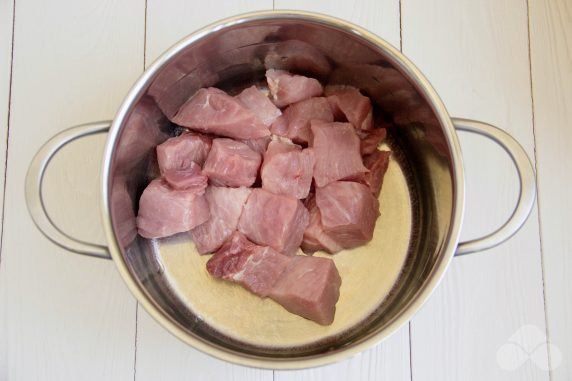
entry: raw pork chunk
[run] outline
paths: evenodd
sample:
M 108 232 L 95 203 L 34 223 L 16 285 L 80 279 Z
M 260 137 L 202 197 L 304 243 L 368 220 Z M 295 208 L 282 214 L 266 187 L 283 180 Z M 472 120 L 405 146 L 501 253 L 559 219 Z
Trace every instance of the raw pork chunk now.
M 379 202 L 372 194 L 369 188 L 365 185 L 354 182 L 337 181 L 329 184 L 322 188 L 317 188 L 316 193 L 316 202 L 321 215 L 321 221 L 324 231 L 338 243 L 342 247 L 348 249 L 363 245 L 372 239 L 375 225 L 379 212 Z
M 328 325 L 333 322 L 335 313 L 335 305 L 339 298 L 339 289 L 341 285 L 341 278 L 332 259 L 308 256 L 294 256 L 287 269 L 283 271 L 268 296 L 276 301 L 288 311 L 314 321 L 322 325 Z
M 239 95 L 235 96 L 244 106 L 256 115 L 266 126 L 270 126 L 282 113 L 272 102 L 266 95 L 255 86 L 252 86 L 242 91 Z
M 207 263 L 207 270 L 212 276 L 233 282 L 238 283 L 258 296 L 265 297 L 270 293 L 272 288 L 283 272 L 291 261 L 292 257 L 286 256 L 279 253 L 269 247 L 257 245 L 247 240 L 245 236 L 236 230 L 232 235 Z
M 251 191 L 249 188 L 231 188 L 211 186 L 206 189 L 205 197 L 208 203 L 210 211 L 210 217 L 206 222 L 194 228 L 191 233 L 194 242 L 199 253 L 204 254 L 216 251 L 236 229 L 245 203 Z
M 289 106 L 284 112 L 283 116 L 277 120 L 271 128 L 271 132 L 278 135 L 287 137 L 296 143 L 303 144 L 308 144 L 311 138 L 310 123 L 311 120 L 319 120 L 327 122 L 333 122 L 334 118 L 328 100 L 323 97 L 314 97 L 296 103 Z
M 357 129 L 366 130 L 373 128 L 372 106 L 369 98 L 361 94 L 356 87 L 335 85 L 326 87 L 325 93 L 335 115 L 337 120 L 343 116 L 349 122 Z
M 367 131 L 360 130 L 356 131 L 360 139 L 360 151 L 362 156 L 371 154 L 375 152 L 380 144 L 384 141 L 387 135 L 387 130 L 384 128 L 374 128 Z
M 384 176 L 388 168 L 390 155 L 391 155 L 390 151 L 382 151 L 376 150 L 375 152 L 365 157 L 364 158 L 364 165 L 371 171 L 363 175 L 363 180 L 358 181 L 368 186 L 373 195 L 377 198 L 381 191 Z
M 209 216 L 209 209 L 208 204 L 204 197 L 193 191 L 183 190 L 175 190 L 171 188 L 161 179 L 154 179 L 147 187 L 144 191 L 139 201 L 139 211 L 137 219 L 137 225 L 139 233 L 142 237 L 149 238 L 155 238 L 166 237 L 178 233 L 188 231 L 208 220 Z
M 321 215 L 315 200 L 315 195 L 312 195 L 306 200 L 305 205 L 308 210 L 310 215 L 309 224 L 304 232 L 303 239 L 301 246 L 302 250 L 306 253 L 311 253 L 322 250 L 332 254 L 341 251 L 343 248 L 331 237 L 325 232 L 321 220 Z
M 266 76 L 269 88 L 274 104 L 278 107 L 283 107 L 293 103 L 298 102 L 311 97 L 319 96 L 323 93 L 323 88 L 319 81 L 315 79 L 306 77 L 299 75 L 294 75 L 286 71 L 280 70 L 270 69 L 266 71 Z
M 164 177 L 168 184 L 175 189 L 184 189 L 193 191 L 199 195 L 203 195 L 208 184 L 208 177 L 202 173 L 200 166 L 194 162 L 191 162 L 188 168 L 179 170 L 171 170 L 164 172 Z
M 184 170 L 188 168 L 193 161 L 201 167 L 206 159 L 211 147 L 211 139 L 205 135 L 190 133 L 186 133 L 176 137 L 170 138 L 156 147 L 157 158 L 160 170 L 163 175 L 170 170 Z
M 257 188 L 252 190 L 239 221 L 238 229 L 252 241 L 260 245 L 268 246 L 285 255 L 294 255 L 301 243 L 303 234 L 309 220 L 308 211 L 300 201 L 292 197 L 274 194 L 264 189 Z
M 322 187 L 333 181 L 349 178 L 358 177 L 369 171 L 363 164 L 360 152 L 360 141 L 352 125 L 348 123 L 329 123 L 318 121 L 312 121 L 311 126 L 313 137 L 311 146 L 314 148 L 315 159 L 314 178 L 318 187 Z
M 255 182 L 261 162 L 261 155 L 250 148 L 244 143 L 225 138 L 218 138 L 213 140 L 213 144 L 203 168 L 203 173 L 209 177 L 211 184 L 231 187 L 250 186 Z
M 276 141 L 271 141 L 264 156 L 264 160 L 261 171 L 262 188 L 266 189 L 273 193 L 287 195 L 299 199 L 307 198 L 310 189 L 313 173 L 314 161 L 314 154 L 313 149 L 303 149 L 297 145 Z
M 264 123 L 251 111 L 244 106 L 241 102 L 225 93 L 221 90 L 214 88 L 202 88 L 197 91 L 179 110 L 172 120 L 176 124 L 204 132 L 240 139 L 254 139 L 270 135 L 270 131 Z

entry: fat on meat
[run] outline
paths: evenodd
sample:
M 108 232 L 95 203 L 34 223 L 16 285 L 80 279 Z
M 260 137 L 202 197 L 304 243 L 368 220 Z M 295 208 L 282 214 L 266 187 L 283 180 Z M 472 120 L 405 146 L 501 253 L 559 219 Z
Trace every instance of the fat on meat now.
M 235 231 L 230 237 L 210 259 L 207 263 L 207 270 L 212 276 L 239 284 L 248 290 L 261 297 L 265 297 L 271 292 L 272 288 L 288 265 L 291 262 L 292 258 L 279 253 L 270 247 L 257 245 L 249 241 L 242 233 Z
M 203 173 L 209 177 L 210 183 L 214 185 L 234 187 L 246 186 L 250 186 L 255 182 L 261 162 L 261 155 L 250 148 L 244 143 L 226 138 L 217 138 L 213 140 L 212 147 L 203 168 Z
M 289 138 L 296 143 L 307 145 L 311 139 L 310 120 L 319 120 L 327 122 L 333 122 L 334 118 L 330 105 L 327 99 L 323 97 L 313 97 L 302 101 L 292 104 L 285 109 L 282 118 L 278 119 L 271 127 L 271 132 L 277 135 L 284 136 Z
M 285 255 L 294 255 L 302 241 L 304 231 L 309 221 L 308 212 L 301 201 L 292 197 L 273 193 L 261 188 L 257 188 L 252 190 L 239 220 L 238 229 L 250 240 L 260 245 L 268 246 Z
M 242 91 L 236 98 L 248 109 L 256 115 L 266 126 L 270 126 L 282 113 L 281 112 L 264 93 L 255 86 L 252 86 Z
M 339 121 L 343 117 L 357 129 L 366 130 L 373 128 L 372 105 L 370 99 L 362 94 L 357 88 L 351 86 L 337 85 L 330 85 L 325 88 L 325 93 L 335 116 Z
M 270 69 L 266 71 L 266 76 L 268 85 L 273 102 L 276 106 L 281 108 L 293 103 L 295 103 L 311 97 L 321 96 L 323 88 L 319 81 L 313 78 L 309 78 L 304 76 L 292 74 L 286 71 L 280 70 Z
M 260 120 L 258 116 L 248 109 L 238 100 L 230 96 L 223 91 L 215 88 L 203 88 L 198 90 L 195 94 L 184 103 L 172 120 L 176 124 L 203 132 L 239 139 L 255 139 L 270 135 L 268 127 Z
M 333 254 L 338 252 L 343 249 L 329 234 L 325 232 L 321 221 L 321 217 L 319 209 L 316 204 L 315 195 L 312 195 L 305 200 L 305 205 L 309 212 L 309 223 L 303 234 L 303 240 L 301 244 L 302 250 L 306 253 L 313 253 L 317 251 L 324 251 Z
M 148 238 L 158 238 L 170 236 L 177 233 L 186 232 L 208 220 L 209 216 L 209 206 L 204 196 L 199 194 L 192 190 L 176 190 L 172 188 L 161 178 L 152 181 L 145 189 L 139 200 L 139 209 L 137 219 L 137 225 L 139 234 L 143 237 Z
M 342 247 L 348 249 L 363 245 L 372 239 L 376 221 L 379 215 L 379 202 L 372 194 L 369 187 L 356 182 L 342 181 L 335 181 L 324 187 L 316 189 L 316 203 L 320 211 L 321 221 L 324 231 Z
M 290 312 L 323 325 L 328 325 L 333 322 L 335 314 L 335 306 L 340 296 L 341 277 L 332 259 L 309 256 L 294 256 L 287 267 L 282 273 L 270 291 L 269 297 L 278 303 Z
M 209 206 L 210 211 L 210 215 L 208 220 L 191 231 L 192 238 L 199 253 L 204 254 L 211 253 L 217 250 L 230 236 L 236 230 L 240 216 L 251 190 L 250 188 L 229 188 L 225 187 L 209 186 L 206 191 L 205 196 Z
M 271 192 L 277 194 L 287 195 L 298 199 L 302 199 L 308 196 L 311 185 L 313 174 L 313 169 L 315 161 L 313 149 L 309 148 L 303 149 L 300 146 L 280 141 L 272 141 L 268 146 L 261 169 L 262 188 L 266 189 Z
M 314 178 L 317 186 L 322 187 L 333 181 L 356 177 L 368 172 L 368 169 L 363 165 L 362 158 L 360 154 L 360 140 L 351 124 L 337 122 L 329 123 L 315 120 L 311 122 L 311 129 L 313 136 L 311 146 L 314 150 L 315 159 L 314 174 Z

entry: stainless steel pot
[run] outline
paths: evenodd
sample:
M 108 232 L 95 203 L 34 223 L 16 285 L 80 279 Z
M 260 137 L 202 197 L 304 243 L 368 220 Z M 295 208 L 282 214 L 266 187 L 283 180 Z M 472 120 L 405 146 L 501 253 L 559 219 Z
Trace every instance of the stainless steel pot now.
M 526 220 L 535 199 L 534 173 L 526 153 L 511 136 L 488 124 L 451 117 L 430 83 L 408 59 L 382 39 L 355 25 L 326 16 L 302 12 L 253 12 L 226 19 L 199 30 L 170 48 L 143 74 L 126 97 L 113 121 L 78 126 L 60 133 L 45 144 L 32 161 L 26 180 L 26 198 L 31 216 L 40 230 L 53 242 L 70 251 L 113 260 L 127 285 L 142 306 L 171 333 L 192 346 L 221 359 L 245 365 L 267 368 L 300 368 L 322 365 L 348 357 L 382 341 L 407 322 L 429 297 L 441 279 L 452 257 L 493 247 L 511 237 Z M 196 255 L 193 245 L 185 234 L 161 240 L 145 240 L 137 235 L 135 221 L 138 199 L 144 187 L 156 174 L 154 147 L 176 131 L 165 116 L 171 116 L 186 99 L 200 87 L 215 86 L 234 92 L 254 83 L 262 86 L 265 68 L 286 69 L 316 77 L 327 83 L 341 83 L 357 86 L 371 98 L 379 115 L 391 122 L 390 137 L 385 144 L 394 152 L 380 198 L 381 212 L 373 241 L 364 247 L 340 253 L 333 257 L 342 275 L 343 282 L 335 321 L 331 326 L 323 327 L 286 312 L 271 301 L 257 298 L 236 286 L 210 279 L 203 267 L 208 257 Z M 102 210 L 108 247 L 94 245 L 70 237 L 53 224 L 46 212 L 42 197 L 42 179 L 47 165 L 61 147 L 80 137 L 105 132 L 109 134 L 103 161 L 101 186 Z M 503 226 L 485 237 L 468 242 L 458 243 L 464 208 L 464 171 L 456 130 L 463 130 L 487 136 L 506 150 L 519 171 L 520 193 L 514 213 Z

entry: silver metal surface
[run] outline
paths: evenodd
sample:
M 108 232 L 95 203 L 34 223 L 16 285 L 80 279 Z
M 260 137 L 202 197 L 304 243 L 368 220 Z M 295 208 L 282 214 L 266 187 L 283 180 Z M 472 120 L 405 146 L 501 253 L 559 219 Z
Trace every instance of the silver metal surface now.
M 379 343 L 409 321 L 429 297 L 442 278 L 457 248 L 464 207 L 464 175 L 460 149 L 455 129 L 444 105 L 428 81 L 410 61 L 388 43 L 364 29 L 333 17 L 296 11 L 250 13 L 229 18 L 205 27 L 179 42 L 157 59 L 135 84 L 120 107 L 109 132 L 102 168 L 102 215 L 110 253 L 122 277 L 141 305 L 172 334 L 199 350 L 224 360 L 260 368 L 291 369 L 318 366 L 341 360 Z M 319 78 L 324 84 L 346 84 L 356 86 L 373 100 L 376 123 L 388 126 L 389 137 L 386 143 L 393 153 L 381 197 L 381 213 L 374 239 L 366 246 L 338 254 L 333 258 L 343 275 L 341 294 L 335 321 L 331 326 L 321 327 L 296 316 L 283 313 L 272 301 L 255 298 L 242 289 L 208 278 L 204 269 L 205 256 L 198 256 L 188 235 L 182 234 L 159 240 L 146 240 L 137 235 L 135 220 L 141 191 L 158 174 L 154 146 L 177 133 L 177 128 L 167 120 L 200 87 L 217 86 L 233 94 L 248 86 L 264 83 L 264 71 L 269 68 L 279 68 Z M 42 159 L 33 165 L 29 191 L 41 191 Z M 41 200 L 30 194 L 34 219 L 43 219 Z M 47 217 L 38 224 L 41 230 L 54 228 Z M 41 158 L 53 155 L 58 149 L 42 150 Z M 59 233 L 48 235 L 62 241 Z
M 83 241 L 70 236 L 57 227 L 49 216 L 45 207 L 42 188 L 43 180 L 45 172 L 51 160 L 58 151 L 66 145 L 77 139 L 95 134 L 106 133 L 111 125 L 111 121 L 102 121 L 73 127 L 65 130 L 56 135 L 43 145 L 41 149 L 35 155 L 30 165 L 26 176 L 25 189 L 26 201 L 30 215 L 35 224 L 42 233 L 55 244 L 72 252 L 100 258 L 111 259 L 109 252 L 107 247 Z
M 464 180 L 459 144 L 450 118 L 438 95 L 417 68 L 397 50 L 380 38 L 359 27 L 332 17 L 302 12 L 260 12 L 233 17 L 205 27 L 178 43 L 157 59 L 141 77 L 127 96 L 114 119 L 105 151 L 102 172 L 103 219 L 112 257 L 125 281 L 140 303 L 153 317 L 178 338 L 198 349 L 221 359 L 249 366 L 286 369 L 312 367 L 338 361 L 379 343 L 405 324 L 428 298 L 441 279 L 456 248 L 463 211 Z M 217 86 L 231 92 L 260 81 L 268 67 L 278 67 L 321 78 L 324 83 L 347 83 L 358 87 L 371 97 L 376 109 L 395 122 L 390 134 L 398 166 L 407 184 L 411 204 L 412 225 L 396 225 L 408 235 L 409 245 L 404 263 L 384 299 L 371 301 L 369 316 L 361 316 L 352 327 L 330 334 L 325 332 L 312 342 L 301 345 L 277 341 L 275 346 L 257 345 L 249 328 L 229 333 L 196 311 L 196 302 L 203 299 L 207 290 L 200 288 L 185 292 L 178 287 L 184 274 L 175 274 L 169 269 L 174 268 L 165 258 L 173 251 L 192 254 L 192 243 L 183 235 L 164 240 L 148 241 L 137 236 L 128 244 L 117 236 L 131 236 L 119 233 L 126 211 L 118 213 L 112 201 L 116 192 L 120 192 L 136 207 L 136 200 L 154 172 L 151 139 L 141 141 L 138 148 L 149 153 L 137 162 L 122 160 L 129 145 L 124 141 L 137 123 L 131 120 L 141 100 L 152 101 L 168 116 L 200 87 Z M 261 309 L 254 310 L 244 325 L 274 325 L 276 320 Z M 308 60 L 303 57 L 322 55 L 330 65 L 322 65 L 323 59 Z M 168 122 L 159 121 L 155 129 L 168 131 Z M 219 308 L 228 311 L 240 308 L 240 304 L 224 305 Z M 301 325 L 294 323 L 287 330 L 295 331 Z M 245 292 L 234 303 L 241 301 L 249 295 Z M 288 45 L 299 46 L 289 53 Z M 382 256 L 392 257 L 391 249 Z M 359 283 L 347 286 L 359 289 Z M 383 277 L 383 273 L 369 275 Z M 127 170 L 121 163 L 130 165 Z
M 533 207 L 536 195 L 535 175 L 534 170 L 529 158 L 524 149 L 513 137 L 504 131 L 487 123 L 467 119 L 453 118 L 454 125 L 457 130 L 471 132 L 489 138 L 503 148 L 509 156 L 514 164 L 517 171 L 519 182 L 519 194 L 515 208 L 507 221 L 500 227 L 491 233 L 483 237 L 464 242 L 460 242 L 455 255 L 458 256 L 488 249 L 496 246 L 507 240 L 511 237 L 520 229 L 527 219 Z

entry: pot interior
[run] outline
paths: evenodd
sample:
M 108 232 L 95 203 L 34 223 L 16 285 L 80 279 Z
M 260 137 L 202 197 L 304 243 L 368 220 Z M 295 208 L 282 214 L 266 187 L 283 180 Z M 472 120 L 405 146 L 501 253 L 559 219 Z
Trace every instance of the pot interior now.
M 426 288 L 432 288 L 451 256 L 457 237 L 452 233 L 457 196 L 452 133 L 444 123 L 446 112 L 437 108 L 424 87 L 412 77 L 412 73 L 386 44 L 375 37 L 336 20 L 300 14 L 269 14 L 257 17 L 236 18 L 191 36 L 169 52 L 148 71 L 152 73 L 135 87 L 136 101 L 127 105 L 127 112 L 115 123 L 118 130 L 110 160 L 107 197 L 114 236 L 121 253 L 113 257 L 130 272 L 128 282 L 142 291 L 147 309 L 173 332 L 184 340 L 223 358 L 252 358 L 273 361 L 304 359 L 341 352 L 369 341 L 382 339 L 406 321 L 419 306 L 419 298 Z M 343 277 L 334 324 L 324 327 L 287 312 L 270 300 L 257 298 L 238 286 L 212 279 L 206 271 L 205 264 L 209 256 L 198 256 L 189 233 L 159 240 L 146 240 L 137 235 L 135 223 L 139 197 L 149 181 L 158 175 L 154 146 L 181 132 L 168 118 L 200 87 L 215 86 L 234 94 L 253 84 L 265 88 L 264 71 L 269 68 L 278 68 L 317 78 L 324 84 L 342 84 L 356 86 L 373 101 L 376 125 L 388 128 L 388 138 L 381 149 L 391 149 L 393 153 L 380 198 L 380 215 L 373 240 L 368 245 L 331 256 Z

